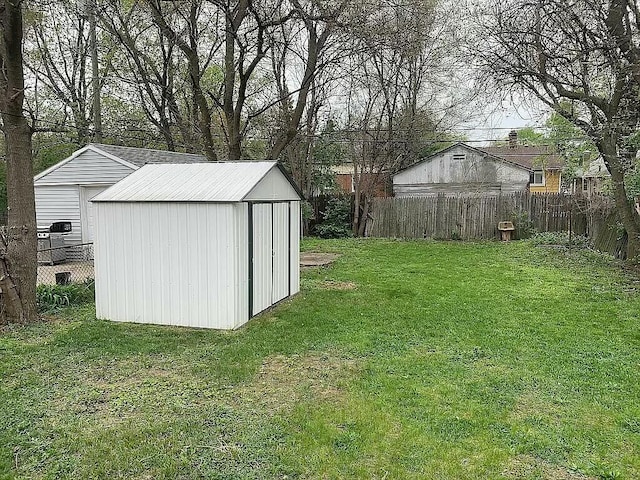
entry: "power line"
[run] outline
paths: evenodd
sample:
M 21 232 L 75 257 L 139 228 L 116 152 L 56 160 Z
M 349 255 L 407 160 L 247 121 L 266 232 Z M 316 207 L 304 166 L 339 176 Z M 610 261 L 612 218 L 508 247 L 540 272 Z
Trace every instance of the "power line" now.
M 440 133 L 431 138 L 424 139 L 421 143 L 429 145 L 462 143 L 466 144 L 493 143 L 509 142 L 507 138 L 487 138 L 459 139 L 447 137 L 447 135 L 453 135 L 458 131 L 499 130 L 518 130 L 511 127 L 460 127 Z M 347 144 L 353 144 L 355 140 L 341 137 L 346 134 L 367 134 L 366 130 L 343 129 L 333 134 L 309 134 L 299 133 L 297 138 L 318 139 L 327 139 L 330 143 Z M 158 141 L 165 143 L 160 134 L 151 134 L 147 137 L 131 135 L 124 132 L 119 132 L 114 138 L 125 141 L 147 144 L 151 141 Z M 407 144 L 411 141 L 404 139 L 386 139 L 372 138 L 358 141 L 355 143 L 376 144 Z M 80 131 L 80 127 L 70 124 L 63 124 L 53 121 L 35 118 L 31 115 L 31 120 L 35 123 L 50 125 L 59 129 L 66 129 Z M 533 145 L 518 145 L 519 148 L 554 147 L 558 144 L 549 140 Z M 256 136 L 246 135 L 245 141 L 263 141 L 268 142 L 274 139 L 266 136 Z M 563 142 L 581 141 L 590 140 L 587 135 L 562 138 Z M 188 149 L 194 146 L 173 142 L 174 147 Z M 225 141 L 225 134 L 213 133 L 212 135 L 215 139 Z M 541 153 L 519 153 L 518 156 L 539 156 Z M 413 131 L 408 129 L 396 129 L 397 134 L 409 133 Z M 51 130 L 50 132 L 39 132 L 42 133 L 63 134 L 68 132 Z M 0 111 L 0 114 L 19 117 L 20 115 Z M 381 134 L 387 130 L 380 130 Z M 335 134 L 338 138 L 332 138 Z

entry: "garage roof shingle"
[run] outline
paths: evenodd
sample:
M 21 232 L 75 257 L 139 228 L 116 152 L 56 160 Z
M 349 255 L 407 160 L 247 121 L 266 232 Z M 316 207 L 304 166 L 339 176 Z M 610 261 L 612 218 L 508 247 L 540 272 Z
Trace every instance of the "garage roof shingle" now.
M 154 150 L 150 149 L 93 143 L 88 144 L 104 152 L 119 158 L 125 161 L 140 167 L 147 164 L 174 164 L 197 163 L 205 162 L 208 160 L 202 155 L 192 154 L 177 152 Z

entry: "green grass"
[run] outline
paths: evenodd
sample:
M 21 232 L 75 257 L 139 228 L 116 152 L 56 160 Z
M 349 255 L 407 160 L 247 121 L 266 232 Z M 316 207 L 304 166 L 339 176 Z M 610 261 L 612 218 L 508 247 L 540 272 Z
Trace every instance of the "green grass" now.
M 640 478 L 640 298 L 637 281 L 606 258 L 582 251 L 568 253 L 525 243 L 456 243 L 345 240 L 304 242 L 304 249 L 342 253 L 335 265 L 303 272 L 301 294 L 232 333 L 96 321 L 92 306 L 65 309 L 47 323 L 6 329 L 0 337 L 0 478 L 421 478 L 457 479 L 528 478 L 533 479 Z

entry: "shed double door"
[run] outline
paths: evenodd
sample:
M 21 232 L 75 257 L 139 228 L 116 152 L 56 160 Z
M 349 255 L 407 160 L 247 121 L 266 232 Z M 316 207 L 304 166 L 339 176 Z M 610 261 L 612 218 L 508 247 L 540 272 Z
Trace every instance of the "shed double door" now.
M 270 306 L 287 297 L 290 293 L 290 208 L 289 202 L 281 202 L 279 203 L 257 203 L 252 206 L 252 292 L 252 315 L 256 315 Z

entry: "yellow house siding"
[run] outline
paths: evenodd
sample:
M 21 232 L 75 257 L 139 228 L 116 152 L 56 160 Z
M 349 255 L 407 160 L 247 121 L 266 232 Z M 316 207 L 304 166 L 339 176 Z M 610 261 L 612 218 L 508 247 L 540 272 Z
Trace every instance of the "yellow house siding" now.
M 560 193 L 560 184 L 561 174 L 560 170 L 545 170 L 545 186 L 538 186 L 530 185 L 530 193 Z

